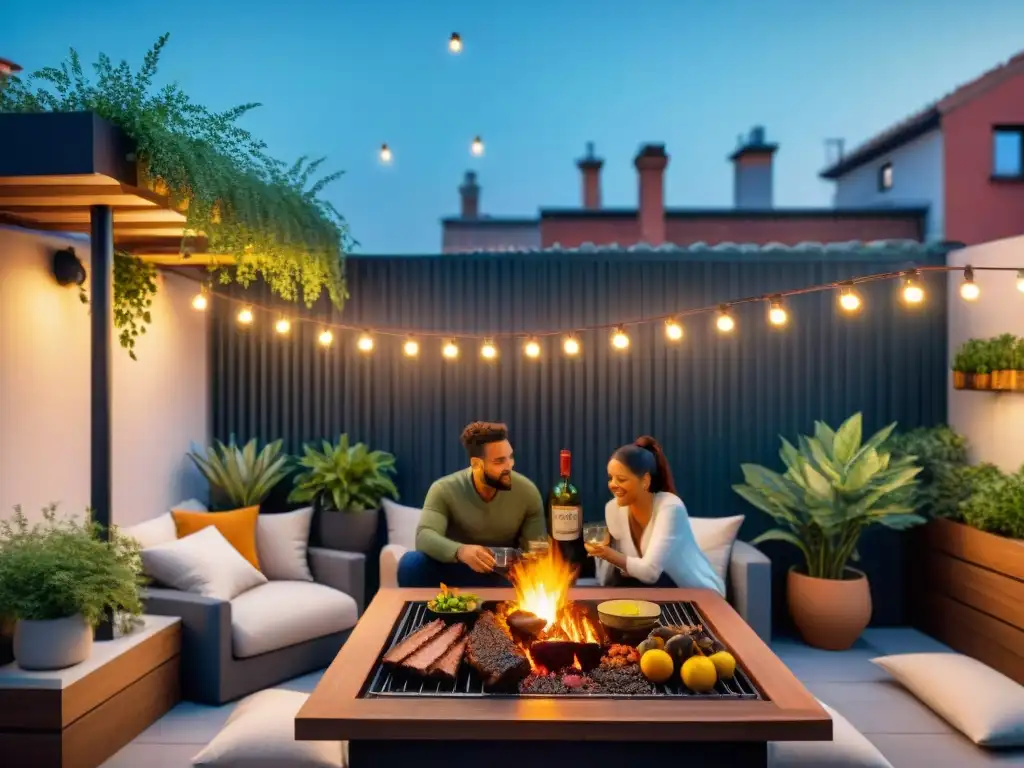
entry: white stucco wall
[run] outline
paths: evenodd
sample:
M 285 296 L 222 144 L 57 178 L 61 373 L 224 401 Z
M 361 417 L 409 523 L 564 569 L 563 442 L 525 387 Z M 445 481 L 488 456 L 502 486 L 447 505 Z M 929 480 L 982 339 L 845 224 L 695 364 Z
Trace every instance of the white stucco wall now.
M 954 390 L 949 380 L 948 423 L 970 441 L 972 462 L 993 462 L 1006 471 L 1016 471 L 1024 462 L 1024 393 L 1001 393 Z M 975 280 L 982 292 L 975 302 L 966 302 L 958 295 L 963 273 L 949 273 L 949 358 L 963 342 L 971 338 L 988 338 L 1004 333 L 1024 334 L 1024 294 L 1017 290 L 1015 272 L 975 272 Z M 1016 237 L 962 249 L 950 254 L 949 266 L 993 266 L 1019 267 L 1024 261 L 1024 237 Z
M 88 241 L 0 227 L 0 519 L 8 517 L 14 504 L 21 504 L 28 515 L 37 519 L 42 506 L 57 501 L 62 511 L 77 514 L 88 508 L 90 493 L 90 381 L 89 308 L 79 301 L 77 288 L 61 288 L 51 276 L 52 251 L 71 245 L 88 267 Z M 190 309 L 195 283 L 175 274 L 160 273 L 149 330 L 136 344 L 137 363 L 114 341 L 113 352 L 113 465 L 112 520 L 124 526 L 157 516 L 185 497 L 206 494 L 205 484 L 186 457 L 191 441 L 206 442 L 209 429 L 206 315 Z
M 834 207 L 841 208 L 874 207 L 890 205 L 909 206 L 929 206 L 929 213 L 926 228 L 926 240 L 944 240 L 944 179 L 943 140 L 941 130 L 936 129 L 900 147 L 893 152 L 855 169 L 836 181 L 834 196 Z M 878 179 L 881 166 L 891 161 L 893 169 L 893 186 L 887 191 L 879 191 Z

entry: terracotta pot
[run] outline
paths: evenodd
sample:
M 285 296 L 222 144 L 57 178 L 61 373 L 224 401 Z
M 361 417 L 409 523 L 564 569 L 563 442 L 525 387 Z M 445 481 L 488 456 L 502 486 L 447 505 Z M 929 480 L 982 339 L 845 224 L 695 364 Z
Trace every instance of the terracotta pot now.
M 953 387 L 956 389 L 961 390 L 966 388 L 966 374 L 962 371 L 953 371 L 952 381 L 953 379 Z
M 872 604 L 868 580 L 864 572 L 851 568 L 846 569 L 848 578 L 840 580 L 813 578 L 799 572 L 794 568 L 789 571 L 787 585 L 789 611 L 803 639 L 808 645 L 818 648 L 837 651 L 849 649 L 868 625 L 872 612 Z

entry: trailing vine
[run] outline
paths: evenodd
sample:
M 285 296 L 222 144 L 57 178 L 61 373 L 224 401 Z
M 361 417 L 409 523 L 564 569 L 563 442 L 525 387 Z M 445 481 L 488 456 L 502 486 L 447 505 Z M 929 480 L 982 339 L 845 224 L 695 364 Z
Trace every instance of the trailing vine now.
M 319 197 L 324 188 L 341 176 L 341 171 L 313 181 L 323 161 L 303 157 L 290 166 L 269 156 L 264 144 L 238 125 L 238 121 L 259 104 L 246 104 L 218 113 L 195 103 L 174 83 L 152 92 L 159 59 L 169 36 L 164 34 L 147 53 L 141 67 L 135 73 L 126 61 L 116 65 L 104 54 L 94 63 L 95 83 L 87 78 L 76 50 L 58 67 L 46 67 L 24 80 L 12 76 L 0 95 L 0 112 L 58 112 L 91 111 L 119 126 L 135 143 L 141 181 L 168 197 L 171 204 L 187 213 L 182 252 L 187 254 L 204 237 L 203 251 L 233 256 L 233 266 L 211 266 L 221 284 L 236 281 L 246 287 L 259 277 L 281 298 L 311 305 L 326 291 L 332 303 L 340 309 L 347 297 L 343 258 L 352 243 L 345 220 L 330 202 Z M 121 342 L 133 356 L 134 341 L 149 321 L 149 302 L 155 287 L 152 270 L 124 253 L 115 266 L 115 321 L 121 331 Z

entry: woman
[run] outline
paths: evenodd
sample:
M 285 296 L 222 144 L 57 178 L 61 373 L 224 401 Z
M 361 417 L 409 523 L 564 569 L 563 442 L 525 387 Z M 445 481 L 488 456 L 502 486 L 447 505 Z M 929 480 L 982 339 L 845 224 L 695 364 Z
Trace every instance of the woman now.
M 609 545 L 586 544 L 587 551 L 597 558 L 597 574 L 601 584 L 627 584 L 635 586 L 709 588 L 724 594 L 726 587 L 696 542 L 684 503 L 676 494 L 668 463 L 659 445 L 653 438 L 645 436 L 616 450 L 608 464 L 609 488 L 614 498 L 605 506 L 606 521 L 611 541 Z

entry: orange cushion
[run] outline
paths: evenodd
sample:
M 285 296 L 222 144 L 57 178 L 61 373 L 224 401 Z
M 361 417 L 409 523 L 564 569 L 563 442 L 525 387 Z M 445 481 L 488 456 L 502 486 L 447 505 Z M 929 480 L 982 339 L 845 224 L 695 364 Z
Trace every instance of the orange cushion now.
M 256 538 L 256 529 L 259 510 L 259 505 L 229 511 L 207 512 L 180 510 L 171 510 L 179 539 L 197 532 L 209 526 L 214 526 L 235 549 L 256 568 L 260 567 L 257 553 Z

